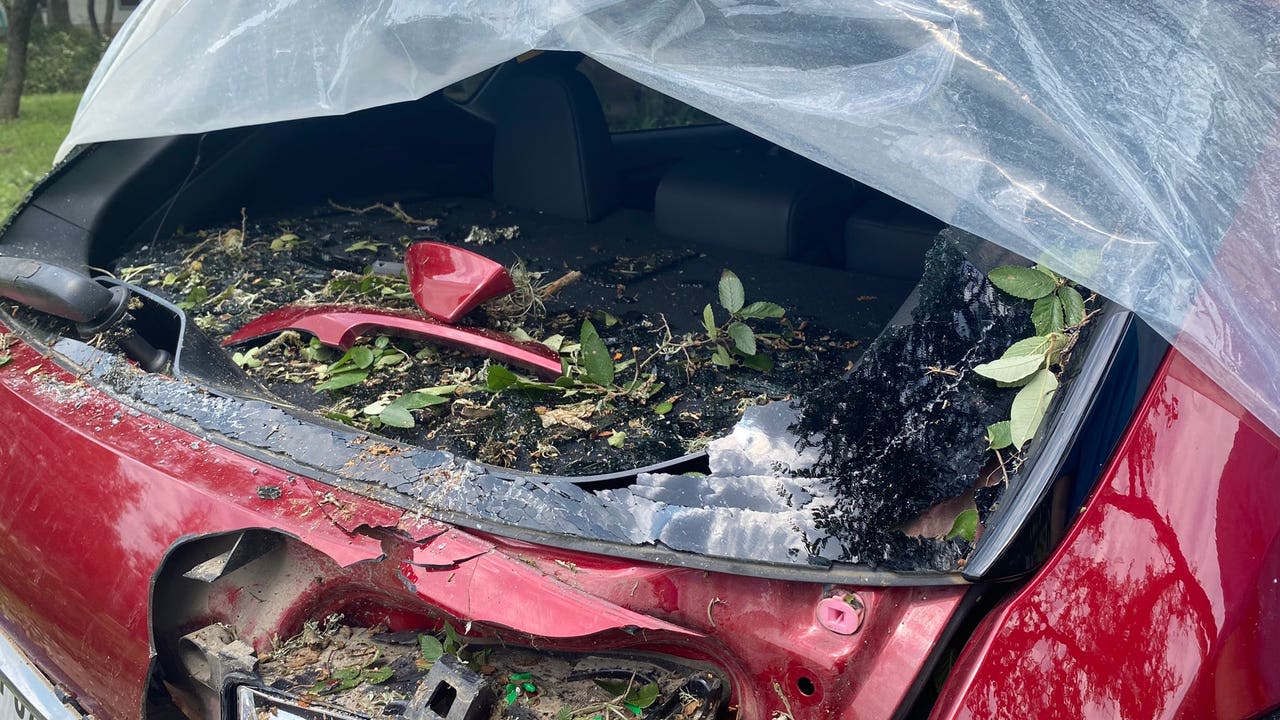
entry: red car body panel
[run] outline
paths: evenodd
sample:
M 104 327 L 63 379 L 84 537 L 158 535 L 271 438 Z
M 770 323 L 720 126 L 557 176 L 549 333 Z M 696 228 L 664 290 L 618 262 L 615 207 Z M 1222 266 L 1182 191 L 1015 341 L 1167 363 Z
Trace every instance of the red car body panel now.
M 559 639 L 536 638 L 538 647 L 571 650 L 637 648 L 715 662 L 730 676 L 742 717 L 765 717 L 787 708 L 800 718 L 876 718 L 891 714 L 907 695 L 965 597 L 966 587 L 831 588 L 827 586 L 711 573 L 553 549 L 418 521 L 403 511 L 281 471 L 123 405 L 17 340 L 8 348 L 13 360 L 0 369 L 0 420 L 12 433 L 1 447 L 0 554 L 6 564 L 0 590 L 0 619 L 27 653 L 103 720 L 139 717 L 150 659 L 148 611 L 152 580 L 169 550 L 185 538 L 248 528 L 274 528 L 299 538 L 333 566 L 331 582 L 311 586 L 311 567 L 293 573 L 297 587 L 269 587 L 225 594 L 210 601 L 213 615 L 231 619 L 257 643 L 296 631 L 302 619 L 340 608 L 362 610 L 366 619 L 401 626 L 416 616 L 439 616 L 438 607 L 476 621 L 477 631 L 519 639 L 555 627 Z M 815 608 L 835 591 L 857 593 L 865 607 L 865 622 L 854 635 L 836 634 L 819 624 Z M 546 616 L 532 615 L 530 609 L 557 595 Z
M 1280 705 L 1280 541 L 1280 441 L 1180 355 L 1170 353 L 1098 487 L 1055 554 L 1025 587 L 989 614 L 958 660 L 934 718 L 1116 717 L 1167 718 L 1248 717 Z
M 552 549 L 408 519 L 403 511 L 284 472 L 122 405 L 18 341 L 0 375 L 0 420 L 12 433 L 1 447 L 0 552 L 6 566 L 0 602 L 4 626 L 99 718 L 138 717 L 148 665 L 148 605 L 151 579 L 170 548 L 185 537 L 248 528 L 276 528 L 297 537 L 351 575 L 327 591 L 299 595 L 265 625 L 248 628 L 257 640 L 294 629 L 304 613 L 349 601 L 358 585 L 385 620 L 442 609 L 496 634 L 525 638 L 554 629 L 560 640 L 539 646 L 572 649 L 639 647 L 715 662 L 731 676 L 742 717 L 767 717 L 788 702 L 795 717 L 872 718 L 892 715 L 963 601 L 965 588 L 854 588 L 867 608 L 863 628 L 851 637 L 829 632 L 814 617 L 830 587 L 726 575 Z M 1280 704 L 1280 589 L 1280 476 L 1280 442 L 1180 356 L 1169 355 L 1102 480 L 1057 552 L 1029 584 L 986 617 L 955 666 L 934 717 L 1241 717 Z M 227 616 L 252 617 L 257 602 L 244 593 L 220 599 Z M 544 616 L 518 611 L 554 599 Z M 262 485 L 281 488 L 278 500 L 258 496 Z M 623 633 L 639 617 L 652 632 Z M 486 582 L 453 584 L 460 571 Z

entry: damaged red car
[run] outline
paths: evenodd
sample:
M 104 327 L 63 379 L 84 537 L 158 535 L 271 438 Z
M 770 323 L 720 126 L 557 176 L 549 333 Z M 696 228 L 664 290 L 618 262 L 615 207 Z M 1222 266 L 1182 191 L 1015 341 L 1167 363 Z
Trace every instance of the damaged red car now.
M 1190 37 L 1182 79 L 1254 112 L 1276 107 L 1276 81 L 1234 84 L 1268 56 L 1239 49 L 1276 9 L 1232 4 L 1191 32 L 1172 8 L 1122 8 L 1101 24 L 1074 7 L 1023 17 L 1001 8 L 856 3 L 843 9 L 693 2 L 672 8 L 619 2 L 568 10 L 346 8 L 327 3 L 238 3 L 208 9 L 157 1 L 135 12 L 92 82 L 61 161 L 5 225 L 0 246 L 0 559 L 0 718 L 374 719 L 720 720 L 729 718 L 1256 717 L 1280 709 L 1280 453 L 1270 389 L 1239 390 L 1258 371 L 1247 348 L 1206 354 L 1206 322 L 1266 349 L 1250 311 L 1275 300 L 1264 288 L 1238 306 L 1218 302 L 1260 272 L 1234 262 L 1270 239 L 1277 137 L 1223 118 L 1168 121 L 1168 132 L 1199 141 L 1198 168 L 1231 159 L 1232 187 L 1121 173 L 1141 145 L 1155 168 L 1184 167 L 1119 131 L 1144 124 L 1097 114 L 1106 138 L 1030 110 L 1050 85 L 1035 69 L 1074 67 L 1060 30 L 1086 27 L 1100 60 L 1099 102 L 1113 102 L 1140 69 L 1110 62 L 1122 23 L 1148 23 L 1151 45 Z M 1186 283 L 1160 234 L 1176 224 L 1193 270 L 1203 235 L 1223 271 Z M 1219 199 L 1194 222 L 1170 219 L 1211 190 Z M 1238 64 L 1208 69 L 1225 46 Z

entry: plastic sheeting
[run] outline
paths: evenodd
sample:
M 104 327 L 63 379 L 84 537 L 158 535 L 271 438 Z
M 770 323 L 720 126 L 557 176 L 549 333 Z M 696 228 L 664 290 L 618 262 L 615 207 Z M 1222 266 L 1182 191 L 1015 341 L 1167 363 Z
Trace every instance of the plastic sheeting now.
M 632 78 L 920 207 L 940 218 L 1038 261 L 1134 309 L 1272 428 L 1280 431 L 1280 27 L 1280 5 L 1264 1 L 1090 0 L 1020 4 L 1009 0 L 850 0 L 746 2 L 715 0 L 552 1 L 300 0 L 151 0 L 132 15 L 90 84 L 62 152 L 80 143 L 201 131 L 332 114 L 417 98 L 530 49 L 577 50 Z

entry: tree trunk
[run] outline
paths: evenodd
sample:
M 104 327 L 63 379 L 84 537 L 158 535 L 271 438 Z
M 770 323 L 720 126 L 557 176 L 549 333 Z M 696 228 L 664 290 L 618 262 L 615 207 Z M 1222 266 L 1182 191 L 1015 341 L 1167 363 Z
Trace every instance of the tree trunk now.
M 115 8 L 117 0 L 106 0 L 106 6 L 104 20 L 104 26 L 103 31 L 107 37 L 113 37 L 114 33 L 114 20 Z
M 7 62 L 3 79 L 0 83 L 0 119 L 14 119 L 18 118 L 21 95 L 26 76 L 27 52 L 31 28 L 38 0 L 12 0 L 6 3 L 9 24 L 7 34 Z
M 47 23 L 49 27 L 65 29 L 70 27 L 71 23 L 69 5 L 69 0 L 49 0 L 48 7 Z
M 94 34 L 98 36 L 102 34 L 100 27 L 97 20 L 96 5 L 96 0 L 87 0 L 87 14 L 90 25 Z

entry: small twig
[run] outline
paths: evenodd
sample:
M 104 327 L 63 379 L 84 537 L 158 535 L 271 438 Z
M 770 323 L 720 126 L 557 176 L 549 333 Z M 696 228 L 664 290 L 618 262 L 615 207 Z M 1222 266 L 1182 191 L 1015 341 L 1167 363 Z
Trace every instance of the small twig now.
M 788 720 L 794 720 L 794 714 L 788 699 L 785 695 L 780 684 L 776 680 L 772 680 L 772 685 L 775 692 L 783 704 Z
M 412 217 L 401 208 L 398 201 L 389 206 L 380 202 L 361 208 L 357 208 L 341 205 L 331 199 L 327 202 L 332 208 L 356 214 L 364 215 L 374 210 L 381 210 L 388 213 L 407 224 L 420 226 L 433 229 L 438 226 L 439 220 L 435 218 L 419 219 Z
M 577 270 L 572 270 L 553 281 L 542 287 L 540 291 L 542 298 L 546 299 L 558 293 L 566 287 L 580 279 L 583 274 Z
M 714 597 L 708 604 L 706 612 L 709 623 L 712 628 L 716 628 L 716 624 L 712 615 L 712 611 L 715 605 L 720 604 L 727 605 L 727 602 L 718 597 Z
M 1004 459 L 999 449 L 993 449 L 996 455 L 997 461 L 1001 469 L 1003 476 L 1003 481 L 1005 485 L 1008 485 L 1009 479 L 1008 471 L 1005 465 Z
M 282 332 L 274 338 L 260 347 L 259 353 L 267 353 L 288 342 L 299 342 L 301 337 L 297 331 L 287 330 Z

